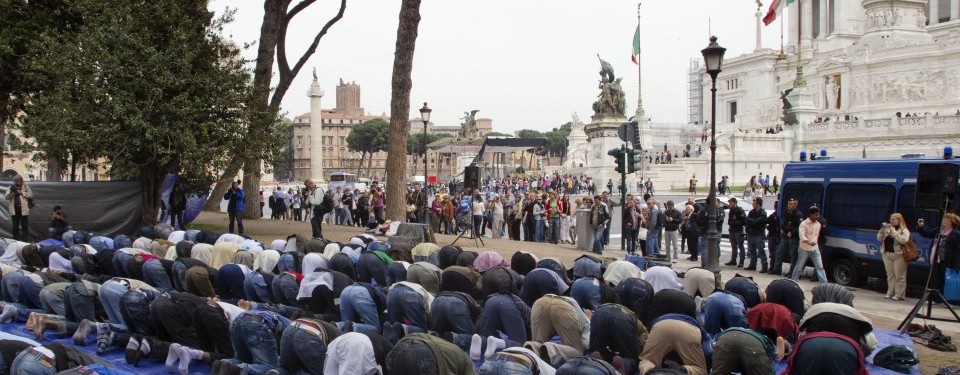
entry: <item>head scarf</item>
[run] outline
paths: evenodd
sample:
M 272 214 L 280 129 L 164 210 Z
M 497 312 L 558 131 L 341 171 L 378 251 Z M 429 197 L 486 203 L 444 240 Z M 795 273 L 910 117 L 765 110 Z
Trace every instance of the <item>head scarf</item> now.
M 285 250 L 287 242 L 281 239 L 277 239 L 271 242 L 271 249 L 276 251 L 278 252 L 282 252 Z
M 477 252 L 471 251 L 465 251 L 460 253 L 457 257 L 455 265 L 463 267 L 472 267 L 475 261 L 479 255 Z
M 49 269 L 56 270 L 73 273 L 71 261 L 65 258 L 58 253 L 55 252 L 50 254 L 49 259 L 48 257 Z
M 767 302 L 776 303 L 785 306 L 793 314 L 796 321 L 799 322 L 806 309 L 804 291 L 797 282 L 789 279 L 777 279 L 768 284 L 765 293 Z
M 167 237 L 167 241 L 168 241 L 175 244 L 180 242 L 184 240 L 185 236 L 185 231 L 174 231 Z
M 256 258 L 255 254 L 248 251 L 237 251 L 234 257 L 233 263 L 245 266 L 248 268 L 252 268 Z
M 675 272 L 670 268 L 662 266 L 655 266 L 650 268 L 646 271 L 644 279 L 651 284 L 655 293 L 659 293 L 661 290 L 670 289 L 680 289 L 679 280 Z
M 222 242 L 214 245 L 210 262 L 207 264 L 213 268 L 218 269 L 224 265 L 231 263 L 234 259 L 235 255 L 239 250 L 239 246 L 233 242 Z
M 643 278 L 644 274 L 637 266 L 632 263 L 625 261 L 615 261 L 608 266 L 603 276 L 604 281 L 613 285 L 616 286 L 622 281 L 629 278 Z
M 213 250 L 213 245 L 208 244 L 204 243 L 199 243 L 192 246 L 190 253 L 192 258 L 200 261 L 205 264 L 209 264 L 212 256 Z
M 314 271 L 318 268 L 328 269 L 327 261 L 318 253 L 311 253 L 304 256 L 302 261 L 304 278 L 301 282 L 297 298 L 310 298 L 315 288 L 319 286 L 325 286 L 331 290 L 334 290 L 334 281 L 333 274 L 328 271 Z
M 743 298 L 748 309 L 757 305 L 761 302 L 761 298 L 758 285 L 751 279 L 743 276 L 736 276 L 725 284 L 725 291 L 739 295 Z
M 616 303 L 624 306 L 634 312 L 639 319 L 643 319 L 655 294 L 652 287 L 647 281 L 637 278 L 630 278 L 621 281 L 615 289 Z
M 583 255 L 575 260 L 573 268 L 573 272 L 574 278 L 589 277 L 599 278 L 602 276 L 601 263 L 599 259 L 589 255 Z
M 509 267 L 509 265 L 499 253 L 491 251 L 487 251 L 480 254 L 475 260 L 473 264 L 475 269 L 482 274 L 495 267 Z
M 422 286 L 427 291 L 434 294 L 438 293 L 440 288 L 440 278 L 442 272 L 440 268 L 433 264 L 428 262 L 418 262 L 409 266 L 406 275 L 406 281 L 418 284 Z
M 567 269 L 562 261 L 558 258 L 548 257 L 540 260 L 537 264 L 537 268 L 543 268 L 548 269 L 554 272 L 563 279 L 566 284 L 570 284 L 571 282 L 567 273 Z
M 449 291 L 462 292 L 476 298 L 480 298 L 480 284 L 481 276 L 477 271 L 469 267 L 457 266 L 451 266 L 442 271 L 440 289 L 442 291 Z
M 456 264 L 458 256 L 462 253 L 462 249 L 458 247 L 452 246 L 445 246 L 440 249 L 438 256 L 438 265 L 441 269 L 445 269 Z
M 327 242 L 319 239 L 310 239 L 305 246 L 305 253 L 323 253 Z
M 519 251 L 514 253 L 511 259 L 510 264 L 512 269 L 521 275 L 525 275 L 531 271 L 535 268 L 538 261 L 535 256 L 529 253 Z
M 18 256 L 18 252 L 29 243 L 17 241 L 12 241 L 6 245 L 4 253 L 0 259 L 0 263 L 15 267 L 19 267 L 22 265 L 20 260 Z
M 185 288 L 190 293 L 202 297 L 216 297 L 216 293 L 210 279 L 210 275 L 207 267 L 199 266 L 194 266 L 187 270 L 184 277 Z
M 854 294 L 841 285 L 833 283 L 828 283 L 826 284 L 820 284 L 812 289 L 812 301 L 813 305 L 826 302 L 845 304 L 853 307 Z
M 194 246 L 193 242 L 189 241 L 182 241 L 175 244 L 176 258 L 191 258 L 192 249 Z
M 254 262 L 253 269 L 258 270 L 269 273 L 273 272 L 273 270 L 278 262 L 280 257 L 280 253 L 275 250 L 264 250 L 260 255 Z

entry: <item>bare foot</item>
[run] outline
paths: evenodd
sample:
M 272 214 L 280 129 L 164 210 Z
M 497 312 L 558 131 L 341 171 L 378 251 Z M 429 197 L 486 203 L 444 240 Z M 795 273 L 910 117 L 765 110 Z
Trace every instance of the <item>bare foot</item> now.
M 241 300 L 238 301 L 238 307 L 245 310 L 250 310 L 251 308 L 251 304 L 249 301 L 241 299 Z
M 32 331 L 33 329 L 36 325 L 36 321 L 40 314 L 33 312 L 28 316 L 28 318 L 26 322 L 26 329 Z
M 783 337 L 778 337 L 777 339 L 776 350 L 777 361 L 779 361 L 783 359 L 786 353 L 785 352 L 785 342 Z

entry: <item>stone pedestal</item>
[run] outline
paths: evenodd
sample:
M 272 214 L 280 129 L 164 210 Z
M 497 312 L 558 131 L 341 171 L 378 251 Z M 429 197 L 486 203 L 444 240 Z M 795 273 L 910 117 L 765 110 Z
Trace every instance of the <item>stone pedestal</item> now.
M 813 91 L 806 85 L 801 87 L 795 87 L 787 97 L 787 99 L 792 106 L 790 113 L 797 118 L 798 125 L 794 126 L 796 144 L 802 144 L 804 139 L 804 125 L 813 122 L 816 118 L 818 111 L 813 100 Z
M 621 125 L 629 120 L 625 117 L 612 117 L 604 116 L 600 117 L 594 116 L 591 124 L 586 125 L 585 131 L 589 139 L 589 143 L 586 164 L 586 168 L 583 168 L 583 173 L 594 178 L 598 183 L 601 182 L 605 186 L 606 182 L 611 179 L 616 183 L 620 180 L 620 175 L 615 170 L 616 163 L 611 156 L 606 154 L 609 150 L 621 147 L 624 143 L 618 136 L 618 130 Z

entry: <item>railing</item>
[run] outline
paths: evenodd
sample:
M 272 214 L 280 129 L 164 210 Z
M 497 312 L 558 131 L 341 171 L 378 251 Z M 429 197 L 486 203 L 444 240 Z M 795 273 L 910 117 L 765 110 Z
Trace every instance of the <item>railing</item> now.
M 810 133 L 837 132 L 856 132 L 880 130 L 903 129 L 930 128 L 936 127 L 955 128 L 960 128 L 960 116 L 956 115 L 942 116 L 926 115 L 928 116 L 906 117 L 897 117 L 878 119 L 868 119 L 844 120 L 840 121 L 830 120 L 818 123 L 809 123 L 805 125 L 805 130 Z

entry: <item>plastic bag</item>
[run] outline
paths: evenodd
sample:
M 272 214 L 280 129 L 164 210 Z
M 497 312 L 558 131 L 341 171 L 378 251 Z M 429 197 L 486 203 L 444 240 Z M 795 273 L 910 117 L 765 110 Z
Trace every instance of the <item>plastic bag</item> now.
M 945 273 L 944 286 L 944 298 L 948 301 L 960 301 L 960 269 L 953 269 L 947 268 Z

